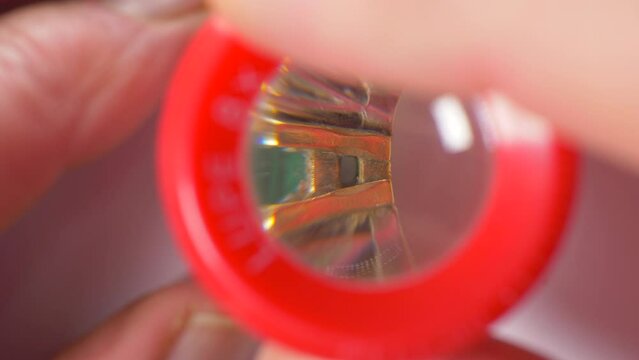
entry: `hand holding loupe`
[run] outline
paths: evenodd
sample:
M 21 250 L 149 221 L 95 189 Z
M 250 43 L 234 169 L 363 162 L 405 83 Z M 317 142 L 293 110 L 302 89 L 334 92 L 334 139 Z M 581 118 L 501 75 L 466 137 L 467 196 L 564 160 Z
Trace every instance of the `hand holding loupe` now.
M 246 45 L 218 20 L 210 20 L 197 35 L 180 64 L 168 97 L 159 142 L 160 177 L 164 199 L 173 225 L 201 283 L 237 320 L 260 334 L 303 351 L 341 359 L 420 359 L 455 351 L 483 337 L 486 326 L 517 301 L 545 266 L 559 237 L 570 205 L 576 165 L 575 157 L 545 124 L 493 93 L 467 99 L 445 94 L 425 98 L 386 91 L 360 80 L 336 80 L 299 68 L 293 61 L 272 59 Z

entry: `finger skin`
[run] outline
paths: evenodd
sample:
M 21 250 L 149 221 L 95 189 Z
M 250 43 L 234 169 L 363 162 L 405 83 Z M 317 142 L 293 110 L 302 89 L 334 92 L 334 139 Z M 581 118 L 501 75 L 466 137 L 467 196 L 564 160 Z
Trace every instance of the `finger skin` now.
M 502 91 L 519 103 L 544 116 L 567 137 L 600 154 L 639 171 L 639 103 L 637 99 L 639 92 L 639 50 L 633 40 L 639 32 L 639 5 L 636 1 L 568 0 L 515 1 L 493 0 L 479 2 L 468 0 L 419 1 L 415 0 L 384 1 L 344 0 L 309 1 L 289 0 L 213 0 L 215 8 L 257 45 L 315 68 L 354 74 L 392 86 L 427 93 L 437 91 L 480 92 L 490 88 Z
M 11 10 L 20 6 L 23 6 L 33 2 L 36 2 L 38 0 L 0 0 L 0 14 L 7 11 Z
M 165 18 L 157 21 L 125 15 L 97 1 L 91 2 L 66 2 L 36 5 L 8 13 L 0 17 L 0 150 L 0 230 L 11 222 L 69 166 L 93 157 L 116 145 L 151 115 L 160 99 L 175 62 L 191 33 L 202 21 L 202 13 L 183 14 L 178 18 Z
M 178 337 L 188 318 L 193 312 L 214 312 L 215 310 L 207 298 L 196 285 L 190 282 L 185 282 L 161 290 L 138 301 L 128 307 L 71 347 L 55 358 L 59 360 L 92 359 L 163 359 L 170 351 L 171 347 Z

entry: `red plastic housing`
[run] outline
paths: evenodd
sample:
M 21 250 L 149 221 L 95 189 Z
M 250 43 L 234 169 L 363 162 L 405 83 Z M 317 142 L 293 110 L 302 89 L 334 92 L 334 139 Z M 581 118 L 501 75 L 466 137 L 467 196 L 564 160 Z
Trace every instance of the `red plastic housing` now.
M 494 152 L 494 173 L 488 201 L 473 233 L 456 253 L 436 268 L 423 275 L 385 286 L 346 286 L 341 282 L 320 276 L 295 264 L 272 245 L 257 218 L 250 187 L 244 139 L 249 121 L 248 112 L 262 82 L 268 79 L 280 63 L 244 44 L 219 20 L 212 20 L 204 26 L 188 49 L 178 69 L 168 96 L 159 138 L 159 174 L 163 198 L 173 228 L 198 278 L 214 298 L 242 323 L 263 336 L 310 353 L 343 359 L 385 359 L 424 358 L 458 350 L 484 336 L 486 327 L 521 297 L 546 264 L 557 242 L 567 216 L 575 180 L 576 157 L 553 136 L 545 141 L 499 141 Z

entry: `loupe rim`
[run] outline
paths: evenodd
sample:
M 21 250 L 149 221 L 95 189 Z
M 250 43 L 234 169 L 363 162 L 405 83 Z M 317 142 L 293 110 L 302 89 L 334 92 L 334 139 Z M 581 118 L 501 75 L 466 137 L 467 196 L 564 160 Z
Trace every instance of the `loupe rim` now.
M 251 231 L 259 240 L 244 247 L 232 249 L 223 235 L 221 205 L 204 206 L 205 186 L 219 188 L 221 179 L 202 180 L 202 153 L 208 151 L 216 157 L 231 148 L 238 163 L 231 187 L 240 201 L 239 210 L 253 225 L 258 223 L 242 180 L 246 173 L 240 157 L 241 129 L 225 133 L 211 114 L 211 102 L 228 94 L 232 72 L 242 68 L 252 68 L 260 80 L 268 78 L 280 62 L 255 50 L 236 37 L 228 25 L 217 17 L 205 24 L 192 41 L 179 65 L 168 94 L 158 137 L 158 173 L 164 206 L 181 248 L 202 285 L 231 314 L 257 333 L 293 347 L 323 356 L 342 358 L 414 358 L 452 352 L 481 338 L 487 325 L 509 308 L 532 284 L 550 258 L 567 218 L 576 177 L 577 155 L 555 137 L 542 144 L 521 146 L 515 143 L 503 142 L 495 149 L 495 179 L 490 197 L 497 202 L 498 219 L 490 208 L 476 231 L 459 252 L 434 272 L 398 286 L 380 287 L 374 291 L 363 291 L 356 286 L 350 291 L 345 286 L 333 286 L 330 280 L 302 270 L 281 254 L 269 252 L 270 261 L 264 269 L 247 270 L 248 263 L 267 241 L 256 226 Z M 257 96 L 258 90 L 233 94 L 248 103 Z M 206 143 L 218 150 L 203 150 Z M 201 131 L 212 127 L 218 131 Z

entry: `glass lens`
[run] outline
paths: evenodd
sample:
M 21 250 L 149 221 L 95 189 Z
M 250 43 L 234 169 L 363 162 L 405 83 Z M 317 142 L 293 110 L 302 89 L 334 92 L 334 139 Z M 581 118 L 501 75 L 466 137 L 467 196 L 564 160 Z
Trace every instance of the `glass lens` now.
M 337 81 L 285 64 L 271 80 L 263 86 L 253 112 L 249 148 L 253 186 L 264 229 L 278 246 L 302 263 L 326 275 L 337 278 L 380 282 L 424 270 L 450 253 L 465 238 L 482 208 L 491 173 L 491 158 L 480 122 L 474 114 L 471 103 L 452 96 L 443 96 L 426 99 L 388 92 L 361 81 Z

